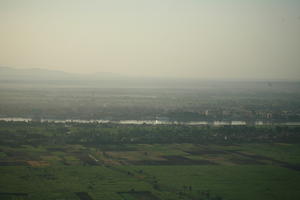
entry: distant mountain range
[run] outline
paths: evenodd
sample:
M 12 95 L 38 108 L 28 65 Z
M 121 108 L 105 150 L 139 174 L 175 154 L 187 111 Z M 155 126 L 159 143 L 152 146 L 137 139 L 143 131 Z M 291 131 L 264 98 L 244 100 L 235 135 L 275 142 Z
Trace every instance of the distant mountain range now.
M 51 70 L 36 68 L 27 69 L 7 67 L 0 67 L 0 86 L 10 85 L 31 86 L 47 86 L 94 87 L 103 87 L 108 88 L 112 87 L 125 88 L 187 88 L 206 89 L 211 88 L 244 89 L 255 88 L 266 89 L 283 87 L 287 84 L 292 84 L 294 88 L 299 88 L 299 82 L 269 81 L 265 81 L 261 80 L 257 81 L 235 80 L 204 80 L 177 78 L 164 78 L 142 77 L 133 77 L 110 73 L 83 74 L 69 73 L 57 70 Z
M 56 70 L 51 70 L 36 68 L 26 69 L 7 67 L 0 67 L 0 84 L 5 84 L 3 83 L 9 84 L 13 83 L 16 84 L 20 83 L 25 84 L 34 84 L 69 85 L 91 86 L 108 87 L 149 87 L 154 87 L 152 86 L 158 84 L 171 81 L 161 78 L 151 78 L 137 77 L 133 77 L 111 73 L 80 74 L 72 73 Z
M 94 74 L 82 74 L 68 73 L 63 71 L 55 70 L 51 70 L 36 68 L 22 69 L 18 68 L 6 67 L 0 67 L 0 80 L 13 80 L 15 81 L 28 80 L 32 81 L 37 80 L 72 80 L 93 79 L 112 78 L 116 78 L 120 76 L 109 73 L 105 73 L 101 74 L 100 73 Z

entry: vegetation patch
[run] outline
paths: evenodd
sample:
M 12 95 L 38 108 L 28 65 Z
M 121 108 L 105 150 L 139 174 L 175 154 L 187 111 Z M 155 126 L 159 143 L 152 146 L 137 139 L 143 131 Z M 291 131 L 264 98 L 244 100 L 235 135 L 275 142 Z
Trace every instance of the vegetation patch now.
M 118 193 L 123 199 L 124 200 L 159 200 L 159 198 L 158 198 L 151 193 L 152 192 L 146 191 L 136 191 L 132 190 L 134 191 L 124 192 L 118 192 Z
M 19 200 L 24 199 L 28 199 L 28 194 L 26 193 L 7 193 L 3 192 L 5 193 L 0 193 L 0 199 L 3 200 L 8 199 L 6 200 L 15 199 L 21 199 Z
M 82 164 L 96 166 L 100 164 L 92 157 L 88 155 L 84 154 L 77 154 L 77 158 L 82 162 L 84 163 Z
M 28 166 L 28 163 L 24 161 L 0 161 L 0 166 Z
M 286 162 L 280 161 L 275 159 L 260 155 L 245 153 L 237 151 L 234 151 L 235 154 L 248 158 L 249 161 L 251 159 L 256 161 L 260 163 L 262 163 L 264 161 L 268 161 L 272 163 L 270 164 L 276 165 L 290 169 L 298 171 L 300 171 L 300 165 L 292 164 L 290 164 Z
M 93 200 L 88 193 L 84 192 L 78 192 L 74 193 L 81 199 L 79 200 Z

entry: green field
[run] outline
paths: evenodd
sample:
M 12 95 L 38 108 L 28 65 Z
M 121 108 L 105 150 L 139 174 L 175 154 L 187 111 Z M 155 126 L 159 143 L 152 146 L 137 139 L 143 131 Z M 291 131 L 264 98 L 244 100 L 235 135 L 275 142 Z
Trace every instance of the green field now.
M 239 143 L 233 142 L 220 143 L 218 139 L 209 143 L 182 143 L 178 142 L 166 143 L 127 143 L 111 144 L 107 139 L 105 144 L 91 144 L 83 142 L 85 137 L 77 137 L 77 142 L 68 142 L 67 138 L 63 141 L 58 142 L 54 139 L 60 134 L 66 134 L 61 129 L 62 125 L 46 124 L 17 124 L 3 123 L 1 127 L 0 164 L 0 199 L 55 199 L 60 200 L 64 199 L 93 200 L 103 199 L 108 200 L 165 200 L 178 199 L 195 200 L 202 199 L 225 200 L 256 199 L 266 200 L 283 199 L 296 200 L 300 198 L 300 144 L 296 142 L 243 142 Z M 103 127 L 96 125 L 99 130 L 122 130 L 118 127 Z M 69 125 L 68 130 L 79 130 L 85 125 Z M 141 131 L 149 128 L 126 126 L 121 134 L 125 134 L 124 130 L 137 128 Z M 215 128 L 210 134 L 221 132 L 221 128 Z M 89 126 L 84 129 L 93 129 L 97 132 L 94 126 Z M 163 126 L 151 128 L 164 130 Z M 67 132 L 67 137 L 71 137 L 73 133 Z M 125 136 L 129 137 L 135 134 L 131 132 Z M 23 127 L 22 135 L 17 130 Z M 9 141 L 14 137 L 15 144 Z M 170 131 L 173 127 L 165 127 Z M 41 135 L 47 136 L 44 140 Z M 289 129 L 289 133 L 295 129 Z

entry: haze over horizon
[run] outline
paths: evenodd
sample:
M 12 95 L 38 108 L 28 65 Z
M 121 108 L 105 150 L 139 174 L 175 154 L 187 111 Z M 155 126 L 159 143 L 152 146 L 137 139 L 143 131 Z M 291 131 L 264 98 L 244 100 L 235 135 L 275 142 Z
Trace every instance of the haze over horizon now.
M 101 1 L 92 0 L 88 1 L 78 0 L 0 0 L 0 66 L 23 68 L 37 68 L 62 71 L 74 73 L 97 73 L 101 72 L 134 76 L 175 77 L 209 79 L 276 79 L 299 80 L 300 74 L 300 12 L 300 1 L 293 0 L 251 1 L 226 0 L 222 1 L 171 0 L 159 1 L 133 0 L 123 1 L 119 0 Z

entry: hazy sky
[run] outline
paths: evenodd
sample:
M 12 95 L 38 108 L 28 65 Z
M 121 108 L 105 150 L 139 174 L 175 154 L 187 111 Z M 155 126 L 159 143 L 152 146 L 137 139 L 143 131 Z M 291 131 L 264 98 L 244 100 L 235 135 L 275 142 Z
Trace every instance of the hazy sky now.
M 8 66 L 24 68 L 31 68 L 35 67 L 83 73 L 106 72 L 142 76 L 162 76 L 204 78 L 273 79 L 300 79 L 300 0 L 168 0 L 22 0 L 0 0 L 0 66 Z

